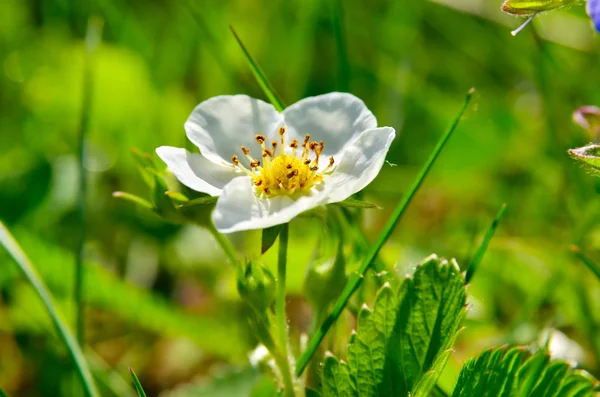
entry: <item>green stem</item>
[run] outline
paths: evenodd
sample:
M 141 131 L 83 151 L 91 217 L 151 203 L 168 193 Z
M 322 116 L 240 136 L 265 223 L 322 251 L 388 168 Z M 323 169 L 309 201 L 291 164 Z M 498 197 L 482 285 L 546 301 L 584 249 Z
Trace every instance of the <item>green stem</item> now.
M 287 223 L 282 225 L 279 237 L 278 266 L 276 305 L 276 324 L 278 336 L 278 343 L 280 348 L 280 352 L 283 357 L 280 368 L 285 387 L 285 395 L 290 396 L 294 396 L 294 390 L 289 361 L 286 314 L 285 309 L 285 300 L 287 257 L 287 253 L 289 230 L 289 226 Z
M 470 264 L 467 270 L 465 278 L 465 284 L 468 284 L 470 281 L 484 255 L 497 227 L 500 220 L 504 214 L 507 207 L 505 202 L 501 207 L 486 234 L 484 237 L 483 241 Z
M 68 352 L 75 364 L 79 376 L 82 382 L 85 392 L 88 397 L 100 397 L 93 382 L 91 372 L 82 352 L 66 321 L 58 310 L 49 291 L 29 259 L 5 226 L 0 221 L 0 243 L 8 252 L 38 294 L 51 318 L 60 338 L 66 346 Z
M 215 227 L 212 223 L 208 227 L 209 232 L 210 232 L 224 252 L 228 258 L 232 263 L 232 264 L 237 265 L 238 261 L 237 253 L 230 242 L 225 235 L 221 234 Z
M 448 140 L 456 128 L 471 98 L 474 89 L 471 89 L 468 93 L 461 108 L 451 126 L 440 139 L 436 146 L 407 193 L 399 203 L 375 242 L 371 247 L 361 264 L 357 273 L 350 279 L 338 300 L 332 312 L 313 336 L 309 342 L 307 348 L 298 360 L 296 371 L 296 375 L 300 376 L 306 367 L 319 345 L 334 322 L 338 319 L 352 295 L 363 281 L 364 275 L 374 261 L 383 245 L 387 241 L 399 220 L 403 214 Z

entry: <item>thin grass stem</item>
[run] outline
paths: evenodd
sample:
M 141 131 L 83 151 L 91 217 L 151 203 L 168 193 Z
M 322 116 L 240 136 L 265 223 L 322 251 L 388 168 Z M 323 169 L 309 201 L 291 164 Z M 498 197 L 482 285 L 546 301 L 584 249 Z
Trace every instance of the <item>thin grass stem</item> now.
M 384 244 L 388 239 L 403 214 L 444 147 L 457 126 L 469 103 L 475 89 L 471 88 L 466 96 L 463 104 L 452 124 L 440 139 L 430 156 L 405 196 L 402 199 L 397 206 L 375 242 L 371 247 L 361 264 L 359 270 L 348 282 L 331 313 L 324 322 L 308 343 L 307 348 L 298 360 L 296 370 L 296 375 L 300 376 L 304 370 L 323 339 L 334 322 L 338 319 L 352 295 L 360 285 L 364 279 L 364 275 L 369 268 Z

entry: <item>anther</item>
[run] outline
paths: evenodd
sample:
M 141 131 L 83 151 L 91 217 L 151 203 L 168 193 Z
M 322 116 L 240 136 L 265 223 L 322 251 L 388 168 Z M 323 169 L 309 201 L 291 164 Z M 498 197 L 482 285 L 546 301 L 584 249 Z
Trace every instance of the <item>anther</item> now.
M 303 147 L 305 147 L 308 143 L 310 139 L 310 134 L 306 134 L 305 139 L 304 137 Z
M 313 141 L 309 143 L 309 146 L 310 150 L 315 150 L 318 146 L 319 144 L 317 143 L 319 142 Z
M 232 155 L 231 159 L 234 164 L 237 165 L 239 164 L 238 156 L 234 155 Z
M 278 135 L 283 135 L 285 133 L 286 129 L 286 128 L 282 126 L 281 128 L 280 126 L 278 133 L 280 134 Z
M 304 164 L 307 165 L 309 165 L 312 161 L 310 159 L 306 159 L 305 161 L 304 159 Z
M 291 142 L 290 147 L 295 149 L 298 148 L 298 141 L 299 140 L 295 139 Z
M 250 166 L 253 168 L 260 166 L 260 161 L 255 160 L 250 162 Z
M 267 187 L 265 187 L 264 190 L 263 190 L 266 195 L 269 195 L 270 193 L 270 189 Z
M 293 164 L 290 163 L 286 164 L 286 168 L 289 169 L 293 168 L 292 167 L 292 165 Z
M 311 167 L 310 168 L 311 171 L 316 171 L 318 170 L 318 166 L 316 165 Z
M 261 134 L 257 135 L 256 134 L 255 138 L 258 143 L 262 145 L 266 140 L 266 137 L 263 135 L 259 135 Z
M 329 159 L 329 165 L 330 167 L 333 166 L 334 162 L 335 161 L 333 156 L 332 155 Z
M 263 181 L 264 180 L 260 179 L 256 182 L 255 183 L 256 186 L 260 186 L 263 182 Z
M 262 157 L 267 157 L 265 156 L 273 157 L 273 152 L 268 149 L 264 149 L 263 152 Z
M 274 140 L 271 144 L 272 144 L 273 150 L 274 151 L 276 150 L 278 143 L 278 142 Z
M 250 151 L 249 149 L 244 146 L 241 146 L 241 149 L 244 154 L 244 155 L 248 155 Z
M 297 176 L 298 175 L 298 171 L 299 170 L 295 169 L 293 170 L 285 176 L 289 179 L 293 177 L 293 176 Z

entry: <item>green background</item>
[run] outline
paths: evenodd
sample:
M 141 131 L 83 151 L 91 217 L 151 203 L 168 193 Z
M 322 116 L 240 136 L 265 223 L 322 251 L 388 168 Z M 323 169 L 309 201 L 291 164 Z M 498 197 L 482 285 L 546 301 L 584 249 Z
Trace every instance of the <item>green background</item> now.
M 580 346 L 568 349 L 584 369 L 600 376 L 599 281 L 568 252 L 572 243 L 600 261 L 600 181 L 569 158 L 566 151 L 596 139 L 571 122 L 572 111 L 580 105 L 600 105 L 599 41 L 581 5 L 540 16 L 516 38 L 509 35 L 523 20 L 501 14 L 500 4 L 489 0 L 433 1 L 168 1 L 98 0 L 89 4 L 72 0 L 5 0 L 0 3 L 0 219 L 10 227 L 50 287 L 69 321 L 72 317 L 73 255 L 81 232 L 77 222 L 78 130 L 81 117 L 87 15 L 94 15 L 103 22 L 103 38 L 91 60 L 92 90 L 86 169 L 89 181 L 86 257 L 86 338 L 92 367 L 106 396 L 132 393 L 126 366 L 134 367 L 149 396 L 168 392 L 190 382 L 208 395 L 244 395 L 240 390 L 270 386 L 248 367 L 248 352 L 256 347 L 235 288 L 235 272 L 209 234 L 199 227 L 173 225 L 110 195 L 119 189 L 148 198 L 148 189 L 137 170 L 131 147 L 151 153 L 160 145 L 186 146 L 183 124 L 196 103 L 216 95 L 242 93 L 265 99 L 227 25 L 233 26 L 287 105 L 307 96 L 341 90 L 362 98 L 381 124 L 395 127 L 398 134 L 388 155 L 389 163 L 362 196 L 383 209 L 365 211 L 362 226 L 372 241 L 459 108 L 470 86 L 478 88 L 471 106 L 381 256 L 401 277 L 430 252 L 467 264 L 498 208 L 506 201 L 509 208 L 471 285 L 467 324 L 440 384 L 449 391 L 465 359 L 493 345 L 542 341 L 553 327 Z M 71 363 L 39 301 L 6 254 L 0 253 L 0 386 L 14 396 L 72 395 L 77 383 Z M 295 343 L 311 322 L 311 310 L 302 295 L 303 277 L 318 239 L 333 239 L 316 220 L 300 219 L 291 223 L 289 271 L 289 311 Z M 247 231 L 230 237 L 244 257 L 259 258 L 260 233 Z M 340 353 L 353 320 L 346 315 L 329 347 Z M 370 275 L 359 297 L 371 302 L 375 283 Z M 263 261 L 273 267 L 275 252 L 268 252 Z M 337 19 L 342 32 L 341 47 L 335 33 Z

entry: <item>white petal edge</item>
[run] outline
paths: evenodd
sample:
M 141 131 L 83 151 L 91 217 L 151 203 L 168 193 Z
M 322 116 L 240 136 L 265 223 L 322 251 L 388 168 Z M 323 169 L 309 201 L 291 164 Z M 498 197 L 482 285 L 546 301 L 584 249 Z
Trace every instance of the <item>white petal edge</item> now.
M 242 161 L 246 161 L 241 151 L 242 144 L 255 152 L 256 157 L 260 157 L 260 150 L 254 138 L 258 134 L 266 135 L 268 141 L 278 139 L 277 130 L 284 124 L 282 115 L 271 105 L 261 100 L 244 95 L 236 95 L 232 96 L 216 96 L 200 103 L 195 108 L 184 125 L 188 139 L 197 146 L 204 157 L 216 164 L 231 163 L 231 155 L 238 155 Z
M 366 106 L 362 100 L 349 93 L 333 92 L 323 95 L 304 98 L 285 109 L 282 114 L 289 134 L 287 140 L 297 139 L 301 142 L 308 132 L 311 136 L 311 141 L 324 141 L 323 157 L 332 156 L 336 157 L 336 161 L 341 160 L 340 155 L 347 143 L 365 130 L 377 128 L 377 121 L 374 115 Z
M 348 144 L 341 156 L 341 160 L 329 178 L 325 179 L 325 184 L 328 185 L 330 192 L 327 198 L 327 203 L 333 203 L 342 201 L 361 190 L 374 180 L 380 171 L 384 163 L 388 151 L 395 136 L 395 130 L 390 127 L 382 127 L 371 129 L 363 132 Z
M 235 179 L 225 186 L 212 214 L 213 223 L 220 233 L 229 233 L 247 230 L 263 229 L 269 227 L 288 222 L 301 213 L 324 204 L 327 199 L 328 191 L 325 187 L 320 190 L 313 189 L 310 195 L 293 200 L 286 196 L 278 196 L 267 199 L 260 199 L 255 196 L 253 187 L 248 177 L 241 177 Z
M 233 179 L 243 174 L 228 166 L 215 164 L 199 154 L 191 153 L 184 149 L 180 148 L 166 146 L 162 146 L 156 149 L 157 155 L 166 163 L 168 168 L 182 184 L 196 191 L 206 193 L 213 196 L 219 196 L 225 186 Z

